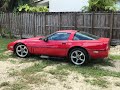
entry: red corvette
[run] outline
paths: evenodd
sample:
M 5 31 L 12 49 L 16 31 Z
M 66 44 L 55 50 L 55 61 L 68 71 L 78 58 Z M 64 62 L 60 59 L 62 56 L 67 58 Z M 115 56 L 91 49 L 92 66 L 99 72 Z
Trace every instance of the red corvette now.
M 48 36 L 44 37 L 38 37 L 26 39 L 19 40 L 9 43 L 7 48 L 9 49 L 7 50 L 11 50 L 15 52 L 17 56 L 23 58 L 31 54 L 42 55 L 54 56 L 61 57 L 68 57 L 70 61 L 76 65 L 80 65 L 84 64 L 90 59 L 104 58 L 108 56 L 109 48 L 109 38 L 100 38 L 96 36 L 83 32 L 79 32 L 75 30 L 60 30 L 62 31 L 58 31 Z

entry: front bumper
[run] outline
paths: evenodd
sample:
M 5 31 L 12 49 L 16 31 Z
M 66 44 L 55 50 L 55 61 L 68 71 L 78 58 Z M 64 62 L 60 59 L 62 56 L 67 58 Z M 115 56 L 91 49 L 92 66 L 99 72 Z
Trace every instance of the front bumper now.
M 13 42 L 12 42 L 8 44 L 7 49 L 13 51 L 14 51 L 14 47 L 15 43 Z

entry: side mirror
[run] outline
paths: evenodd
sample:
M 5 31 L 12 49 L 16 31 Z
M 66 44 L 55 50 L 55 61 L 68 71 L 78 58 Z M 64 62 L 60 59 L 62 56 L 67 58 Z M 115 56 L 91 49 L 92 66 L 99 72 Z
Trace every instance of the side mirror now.
M 44 38 L 43 41 L 48 42 L 48 38 Z

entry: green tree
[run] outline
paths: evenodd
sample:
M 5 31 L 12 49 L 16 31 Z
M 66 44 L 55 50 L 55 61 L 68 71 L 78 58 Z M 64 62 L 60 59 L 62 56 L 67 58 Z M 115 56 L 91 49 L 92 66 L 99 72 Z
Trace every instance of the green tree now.
M 0 0 L 0 11 L 5 11 L 3 12 L 12 11 L 20 5 L 23 5 L 28 3 L 32 0 Z
M 115 4 L 117 0 L 89 0 L 88 3 L 89 1 L 89 6 L 85 6 L 83 7 L 83 11 L 116 11 L 117 8 L 116 8 Z
M 44 6 L 39 7 L 35 7 L 31 5 L 35 2 L 32 2 L 35 0 L 0 0 L 0 11 L 6 12 L 10 11 L 13 12 L 11 11 L 25 12 L 47 12 L 48 10 L 48 8 Z
M 33 7 L 35 6 L 30 6 L 27 4 L 23 5 L 20 5 L 17 9 L 18 12 L 48 12 L 48 8 L 45 6 L 37 6 Z

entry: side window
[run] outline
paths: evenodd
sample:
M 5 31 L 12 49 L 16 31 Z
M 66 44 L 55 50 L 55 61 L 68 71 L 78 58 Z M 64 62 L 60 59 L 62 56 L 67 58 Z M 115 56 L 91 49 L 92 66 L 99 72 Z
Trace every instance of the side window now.
M 86 35 L 80 33 L 76 33 L 74 37 L 74 40 L 92 40 L 94 39 Z
M 68 39 L 70 35 L 69 33 L 65 33 L 59 32 L 61 33 L 56 33 L 48 37 L 48 40 L 68 40 Z

